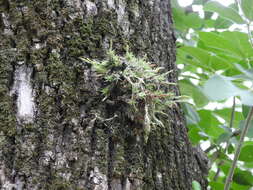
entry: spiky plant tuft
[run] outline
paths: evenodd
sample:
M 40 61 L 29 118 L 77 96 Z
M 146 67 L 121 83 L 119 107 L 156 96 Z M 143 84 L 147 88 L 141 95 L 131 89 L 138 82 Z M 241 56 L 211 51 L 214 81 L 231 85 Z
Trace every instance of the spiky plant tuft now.
M 167 78 L 170 71 L 164 72 L 165 69 L 152 64 L 141 58 L 136 58 L 132 53 L 128 52 L 123 56 L 117 56 L 113 50 L 107 52 L 107 58 L 102 61 L 97 61 L 86 58 L 81 58 L 82 60 L 91 64 L 99 76 L 104 80 L 106 85 L 100 90 L 103 95 L 103 101 L 109 100 L 115 100 L 115 99 L 123 101 L 129 105 L 129 113 L 131 113 L 130 117 L 133 120 L 139 119 L 138 123 L 142 123 L 144 132 L 144 139 L 147 141 L 151 129 L 155 129 L 156 126 L 163 127 L 165 126 L 159 116 L 168 117 L 167 112 L 169 107 L 171 107 L 177 102 L 182 100 L 182 97 L 176 95 L 172 92 L 167 92 L 170 85 L 177 85 L 174 83 L 168 82 Z M 118 90 L 125 93 L 118 94 L 115 98 L 115 88 L 122 88 Z M 141 117 L 135 117 L 135 115 L 141 115 Z

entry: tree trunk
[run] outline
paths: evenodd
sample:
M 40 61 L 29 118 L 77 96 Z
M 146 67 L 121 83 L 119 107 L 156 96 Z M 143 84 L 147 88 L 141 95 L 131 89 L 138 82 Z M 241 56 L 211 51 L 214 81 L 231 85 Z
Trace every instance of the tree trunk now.
M 136 132 L 127 118 L 121 105 L 115 105 L 111 106 L 101 101 L 99 90 L 101 85 L 90 65 L 82 62 L 79 57 L 86 57 L 98 60 L 103 60 L 111 43 L 113 49 L 120 55 L 124 54 L 126 45 L 137 57 L 147 55 L 149 61 L 174 71 L 168 76 L 170 81 L 177 82 L 177 77 L 175 61 L 175 38 L 173 32 L 170 4 L 169 0 L 36 0 L 0 0 L 0 31 L 0 167 L 0 189 L 34 190 L 38 189 L 49 190 L 76 190 L 80 189 L 95 190 L 186 190 L 191 189 L 192 180 L 196 180 L 201 184 L 202 189 L 206 189 L 207 183 L 205 179 L 206 171 L 206 162 L 197 150 L 190 145 L 180 104 L 169 109 L 170 119 L 165 123 L 165 127 L 152 130 L 146 143 L 141 133 Z M 111 118 L 117 113 L 118 119 L 100 121 L 98 117 Z M 178 94 L 178 87 L 173 86 L 170 90 Z

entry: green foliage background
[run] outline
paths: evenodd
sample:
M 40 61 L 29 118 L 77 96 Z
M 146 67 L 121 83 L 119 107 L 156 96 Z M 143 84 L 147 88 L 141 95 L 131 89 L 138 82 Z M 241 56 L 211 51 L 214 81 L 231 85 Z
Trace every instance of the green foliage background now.
M 237 2 L 225 7 L 217 1 L 209 0 L 194 0 L 192 5 L 184 8 L 179 6 L 177 0 L 173 0 L 172 3 L 176 34 L 178 39 L 177 46 L 177 64 L 181 67 L 179 81 L 182 95 L 191 97 L 190 103 L 184 103 L 184 109 L 186 116 L 190 139 L 194 145 L 201 144 L 205 144 L 204 148 L 210 159 L 211 168 L 208 176 L 210 189 L 215 190 L 224 189 L 225 180 L 231 166 L 234 153 L 239 140 L 240 132 L 244 124 L 250 108 L 253 104 L 253 93 L 252 89 L 253 75 L 253 52 L 252 33 L 251 29 L 253 25 L 253 0 L 240 0 L 240 9 Z M 232 182 L 231 189 L 238 190 L 250 190 L 253 186 L 253 122 L 251 122 L 239 159 Z M 192 6 L 198 6 L 202 8 L 204 14 L 200 16 L 198 12 L 193 11 Z M 234 101 L 234 116 L 232 116 Z

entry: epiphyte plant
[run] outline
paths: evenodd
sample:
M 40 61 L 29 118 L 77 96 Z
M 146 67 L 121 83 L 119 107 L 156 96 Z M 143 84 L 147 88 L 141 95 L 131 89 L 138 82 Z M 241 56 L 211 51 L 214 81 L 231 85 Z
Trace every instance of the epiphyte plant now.
M 173 106 L 178 102 L 183 100 L 183 97 L 169 91 L 171 85 L 177 85 L 174 83 L 168 82 L 167 77 L 172 71 L 165 71 L 164 67 L 159 67 L 155 64 L 152 64 L 143 58 L 138 58 L 128 51 L 124 56 L 117 56 L 113 50 L 109 50 L 105 59 L 101 61 L 93 60 L 86 58 L 81 58 L 81 60 L 92 65 L 99 78 L 103 80 L 105 85 L 101 87 L 102 101 L 105 102 L 107 101 L 116 103 L 120 101 L 126 103 L 128 110 L 126 112 L 129 118 L 137 123 L 142 124 L 145 143 L 147 142 L 150 131 L 158 127 L 164 127 L 164 118 L 169 119 L 169 117 L 167 113 L 169 108 Z

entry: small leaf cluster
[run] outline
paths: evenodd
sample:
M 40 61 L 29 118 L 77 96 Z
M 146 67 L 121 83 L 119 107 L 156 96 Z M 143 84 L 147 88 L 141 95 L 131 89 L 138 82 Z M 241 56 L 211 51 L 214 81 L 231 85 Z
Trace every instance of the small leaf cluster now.
M 129 108 L 130 117 L 132 120 L 136 120 L 143 125 L 146 134 L 145 139 L 147 139 L 152 126 L 156 126 L 165 127 L 160 117 L 168 117 L 166 110 L 180 100 L 181 98 L 168 90 L 170 86 L 176 84 L 168 82 L 167 78 L 170 71 L 165 72 L 165 69 L 150 63 L 144 59 L 136 58 L 132 53 L 128 52 L 123 56 L 116 55 L 114 51 L 110 50 L 107 54 L 107 58 L 102 61 L 96 61 L 85 58 L 82 58 L 83 61 L 91 63 L 98 76 L 104 81 L 104 85 L 101 90 L 103 97 L 103 102 L 108 100 L 116 102 L 119 101 L 126 103 Z

